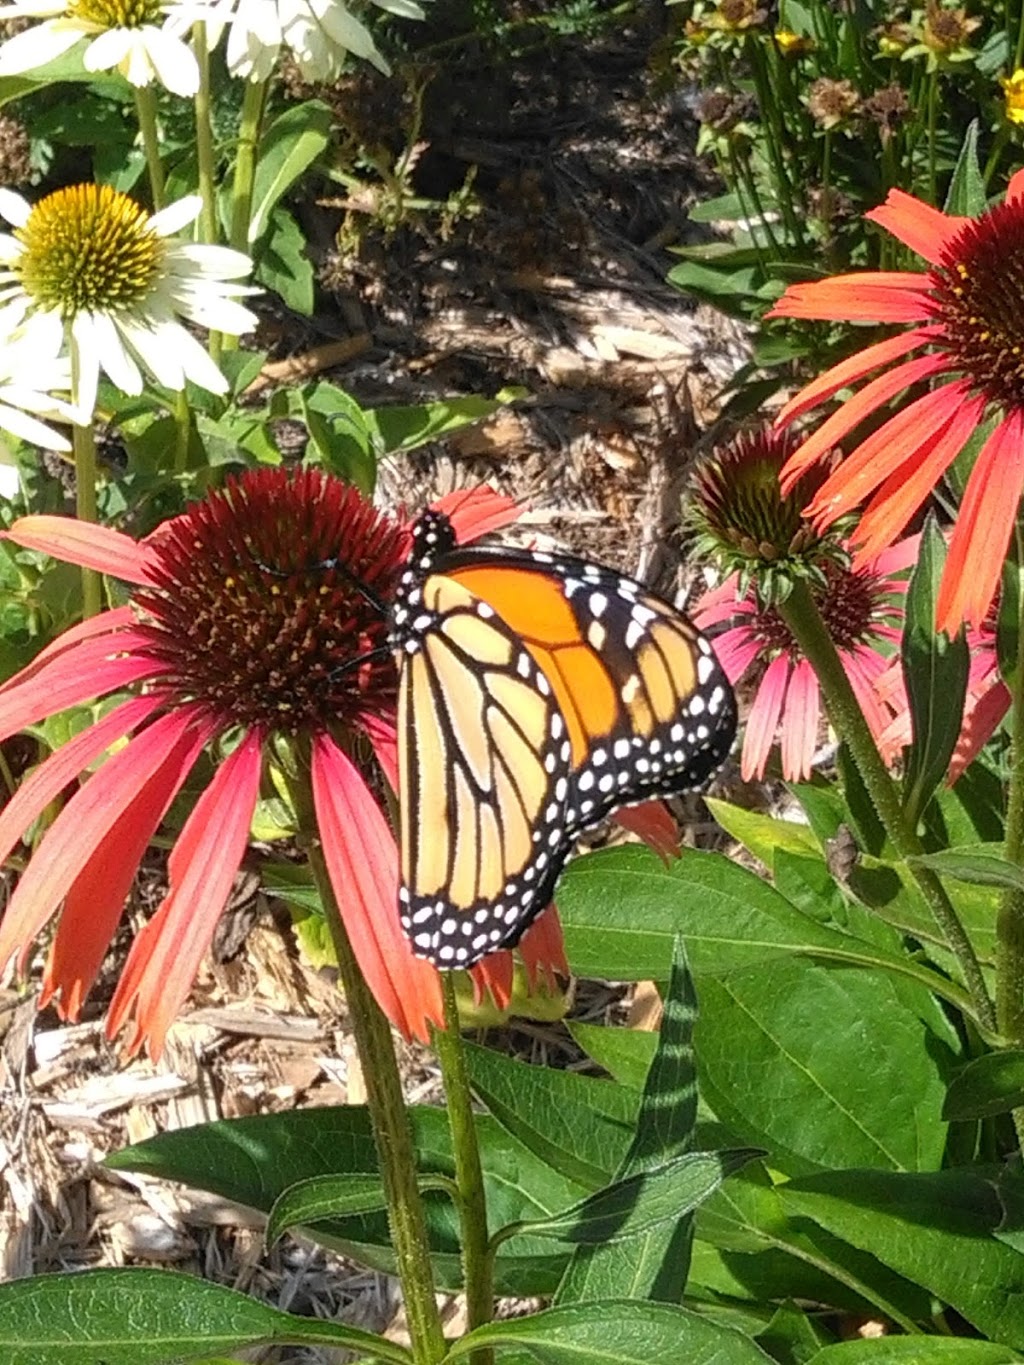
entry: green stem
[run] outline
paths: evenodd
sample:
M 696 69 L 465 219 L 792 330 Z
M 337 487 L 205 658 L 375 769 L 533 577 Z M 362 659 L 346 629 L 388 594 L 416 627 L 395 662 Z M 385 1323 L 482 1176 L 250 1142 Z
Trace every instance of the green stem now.
M 134 88 L 136 111 L 146 159 L 154 212 L 161 210 L 165 203 L 165 180 L 161 157 L 156 113 L 157 109 L 155 89 L 152 85 Z
M 935 205 L 937 193 L 937 157 L 936 153 L 937 119 L 938 72 L 933 72 L 929 78 L 928 93 L 927 129 L 928 143 L 928 203 Z
M 437 1365 L 447 1352 L 436 1302 L 425 1215 L 418 1185 L 414 1146 L 389 1025 L 360 972 L 338 905 L 321 846 L 316 836 L 317 825 L 311 784 L 309 744 L 297 744 L 281 757 L 299 828 L 307 835 L 309 864 L 317 886 L 336 955 L 342 989 L 347 1002 L 356 1046 L 366 1084 L 368 1114 L 371 1120 L 388 1211 L 389 1225 L 403 1294 L 415 1365 Z
M 267 83 L 258 81 L 245 83 L 239 128 L 237 152 L 233 181 L 229 243 L 236 250 L 247 252 L 249 246 L 248 235 L 251 218 L 255 176 Z
M 175 434 L 174 451 L 174 470 L 176 474 L 184 474 L 187 468 L 191 428 L 190 408 L 186 391 L 184 389 L 176 393 L 174 405 Z
M 980 1025 L 993 1032 L 997 1021 L 975 951 L 940 880 L 931 870 L 917 865 L 914 860 L 924 852 L 920 839 L 906 820 L 897 786 L 881 758 L 846 671 L 807 584 L 798 580 L 788 598 L 777 608 L 818 678 L 832 725 L 849 750 L 897 855 L 907 866 L 958 963 Z
M 88 425 L 80 425 L 76 422 L 71 428 L 75 467 L 76 515 L 80 521 L 96 523 L 98 519 L 97 494 L 97 470 L 94 428 L 91 413 Z M 97 570 L 83 566 L 80 570 L 83 602 L 83 617 L 87 619 L 99 614 L 102 608 L 102 581 Z M 71 361 L 71 404 L 77 409 L 80 404 L 81 380 L 81 356 L 77 342 L 72 338 L 70 349 Z
M 1007 891 L 1004 895 L 997 920 L 997 969 L 996 1004 L 998 1027 L 1007 1039 L 1018 1046 L 1024 1041 L 1024 897 L 1019 892 Z M 1012 749 L 1005 833 L 1005 856 L 1008 861 L 1019 866 L 1024 862 L 1024 594 L 1020 592 L 1016 667 L 1011 683 L 1013 698 L 1011 723 Z M 1017 528 L 1018 558 L 1021 553 L 1021 529 Z
M 486 1200 L 466 1059 L 461 1036 L 457 1000 L 451 972 L 441 972 L 446 1028 L 434 1030 L 433 1041 L 441 1066 L 451 1131 L 459 1209 L 464 1292 L 466 1297 L 468 1330 L 472 1330 L 490 1321 L 494 1310 L 493 1261 L 489 1251 Z M 490 1348 L 482 1348 L 471 1355 L 473 1365 L 493 1365 L 494 1355 Z
M 780 102 L 776 95 L 767 65 L 755 38 L 747 42 L 747 52 L 760 113 L 765 131 L 765 142 L 774 180 L 774 199 L 790 237 L 790 245 L 799 246 L 804 242 L 803 226 L 795 206 L 802 205 L 801 197 L 794 191 L 786 166 L 784 150 L 786 138 L 780 115 Z
M 200 84 L 194 99 L 195 127 L 198 170 L 198 188 L 203 202 L 199 220 L 201 242 L 207 244 L 217 244 L 219 237 L 217 207 L 216 162 L 213 138 L 213 124 L 210 88 L 210 60 L 205 22 L 197 22 L 192 29 L 193 46 L 200 72 Z M 208 340 L 209 353 L 215 364 L 219 362 L 222 349 L 222 333 L 211 330 Z

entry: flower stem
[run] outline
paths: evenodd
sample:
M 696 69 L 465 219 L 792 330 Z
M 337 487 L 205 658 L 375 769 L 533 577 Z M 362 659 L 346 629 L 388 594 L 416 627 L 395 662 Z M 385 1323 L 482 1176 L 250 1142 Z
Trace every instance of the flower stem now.
M 174 453 L 174 470 L 176 474 L 184 474 L 187 468 L 191 426 L 190 408 L 186 391 L 182 389 L 176 393 L 174 405 L 175 434 Z
M 461 1036 L 457 1001 L 452 973 L 441 972 L 446 1028 L 434 1030 L 433 1041 L 441 1066 L 452 1138 L 458 1201 L 464 1290 L 467 1308 L 467 1327 L 471 1330 L 491 1320 L 493 1313 L 493 1260 L 489 1251 L 486 1199 L 467 1067 Z M 491 1349 L 480 1349 L 471 1355 L 472 1365 L 493 1365 L 494 1355 Z
M 995 1032 L 996 1018 L 976 954 L 937 875 L 913 861 L 925 851 L 916 832 L 906 820 L 898 788 L 880 756 L 847 673 L 807 584 L 797 580 L 788 598 L 777 608 L 817 676 L 831 721 L 841 740 L 846 743 L 892 844 L 901 860 L 905 862 L 959 966 L 979 1023 L 990 1032 Z
M 361 974 L 340 912 L 321 846 L 314 835 L 317 828 L 312 792 L 308 746 L 295 746 L 285 774 L 300 830 L 307 834 L 309 863 L 318 889 L 337 959 L 340 981 L 348 1006 L 356 1046 L 366 1083 L 367 1103 L 377 1149 L 380 1173 L 387 1203 L 389 1225 L 402 1288 L 415 1365 L 436 1365 L 447 1351 L 436 1303 L 426 1221 L 418 1184 L 412 1133 L 408 1118 L 389 1025 Z
M 76 421 L 71 428 L 75 467 L 76 515 L 79 520 L 94 523 L 98 521 L 97 498 L 97 470 L 94 428 L 91 413 L 88 425 L 81 425 Z M 101 578 L 97 570 L 83 566 L 80 571 L 83 603 L 83 617 L 87 619 L 97 615 L 102 610 L 102 587 Z M 81 360 L 77 342 L 72 339 L 70 348 L 71 366 L 71 402 L 73 407 L 79 408 Z
M 160 211 L 165 205 L 165 180 L 161 157 L 156 114 L 156 96 L 153 86 L 134 87 L 136 111 L 146 159 L 154 211 Z
M 203 244 L 216 244 L 219 238 L 216 193 L 216 163 L 213 139 L 213 126 L 210 90 L 210 64 L 206 22 L 198 22 L 193 25 L 192 34 L 193 46 L 200 72 L 200 82 L 194 100 L 196 143 L 198 170 L 198 186 L 202 200 L 202 208 L 199 219 L 200 237 Z M 208 341 L 208 349 L 213 362 L 218 364 L 222 348 L 222 333 L 211 330 Z
M 260 138 L 267 88 L 266 80 L 245 83 L 232 188 L 231 213 L 229 231 L 229 246 L 244 253 L 249 250 L 249 232 Z M 220 340 L 221 350 L 237 349 L 237 338 L 225 334 Z
M 1024 895 L 1009 889 L 1004 895 L 997 919 L 997 962 L 996 1007 L 999 1029 L 1009 1041 L 1019 1046 L 1024 1040 Z M 1012 683 L 1012 747 L 1004 848 L 1007 861 L 1019 867 L 1024 861 L 1024 591 L 1020 595 L 1017 628 L 1018 632 L 1016 665 Z M 1017 538 L 1021 541 L 1021 531 L 1018 527 Z

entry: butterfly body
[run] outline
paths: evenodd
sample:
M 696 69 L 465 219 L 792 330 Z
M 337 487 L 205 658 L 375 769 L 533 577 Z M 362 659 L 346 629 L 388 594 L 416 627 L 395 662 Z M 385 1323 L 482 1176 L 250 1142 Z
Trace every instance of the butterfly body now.
M 501 947 L 511 947 L 550 901 L 558 877 L 579 836 L 617 807 L 687 790 L 705 781 L 729 752 L 737 724 L 733 694 L 709 645 L 684 616 L 637 582 L 607 567 L 577 558 L 502 547 L 457 547 L 448 518 L 431 510 L 415 523 L 412 550 L 392 607 L 390 641 L 400 666 L 398 714 L 402 865 L 399 915 L 416 952 L 443 967 L 465 967 Z

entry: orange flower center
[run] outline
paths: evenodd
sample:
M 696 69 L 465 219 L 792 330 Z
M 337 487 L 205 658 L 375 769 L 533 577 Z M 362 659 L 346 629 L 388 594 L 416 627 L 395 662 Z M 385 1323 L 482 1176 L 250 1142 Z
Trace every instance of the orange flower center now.
M 222 725 L 257 726 L 290 734 L 323 732 L 337 724 L 350 725 L 369 714 L 389 715 L 395 703 L 395 668 L 386 647 L 387 617 L 382 604 L 390 598 L 402 561 L 403 532 L 351 487 L 314 469 L 292 474 L 282 470 L 260 470 L 246 474 L 165 524 L 151 542 L 160 557 L 159 587 L 136 590 L 134 600 L 154 640 L 150 651 L 167 663 L 163 684 L 181 698 L 204 702 Z
M 1012 201 L 997 206 L 967 224 L 947 247 L 941 262 L 932 272 L 936 283 L 935 291 L 948 347 L 979 394 L 1005 409 L 1024 408 L 1024 203 Z

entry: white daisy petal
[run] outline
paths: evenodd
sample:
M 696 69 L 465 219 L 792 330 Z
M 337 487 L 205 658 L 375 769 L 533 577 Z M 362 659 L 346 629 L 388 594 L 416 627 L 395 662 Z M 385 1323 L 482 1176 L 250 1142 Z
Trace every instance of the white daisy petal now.
M 165 258 L 170 272 L 176 274 L 179 259 L 186 264 L 182 273 L 195 276 L 227 280 L 243 277 L 251 272 L 252 262 L 246 254 L 231 248 L 206 244 L 176 243 L 168 248 Z M 164 217 L 162 213 L 154 215 L 153 222 Z
M 1 464 L 0 469 L 0 497 L 11 500 L 20 495 L 21 483 L 17 467 L 10 464 Z
M 184 388 L 186 369 L 182 362 L 178 335 L 164 331 L 162 326 L 148 319 L 144 322 L 126 317 L 118 319 L 118 331 L 146 368 L 161 385 L 174 391 L 179 391 Z M 176 330 L 185 336 L 189 335 L 179 325 Z
M 0 386 L 0 429 L 8 432 L 27 442 L 40 446 L 46 449 L 60 451 L 70 451 L 72 447 L 68 440 L 41 421 L 4 402 L 5 391 Z M 4 472 L 11 467 L 0 464 L 0 472 Z M 3 491 L 0 485 L 0 491 L 5 497 L 14 495 Z
M 105 31 L 90 42 L 83 56 L 83 64 L 86 70 L 93 72 L 115 69 L 130 54 L 135 42 L 133 29 L 113 28 Z
M 150 62 L 161 84 L 172 93 L 185 97 L 193 96 L 199 88 L 200 74 L 195 55 L 185 42 L 165 31 L 148 26 L 143 30 L 145 47 Z
M 151 216 L 150 227 L 162 238 L 177 232 L 182 228 L 192 223 L 198 216 L 202 207 L 202 198 L 198 195 L 189 195 L 177 201 Z M 166 258 L 170 260 L 176 252 L 185 249 L 176 243 L 169 247 Z M 246 270 L 251 269 L 251 262 L 244 256 Z
M 14 227 L 22 227 L 26 224 L 31 213 L 31 205 L 22 196 L 11 190 L 4 188 L 0 188 L 0 215 Z
M 8 40 L 0 46 L 0 76 L 16 75 L 36 70 L 59 58 L 76 45 L 83 35 L 82 30 L 58 28 L 53 22 L 46 22 L 23 32 Z

